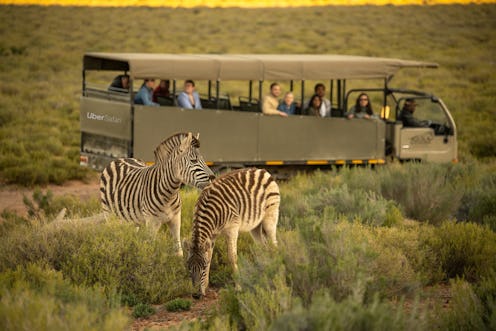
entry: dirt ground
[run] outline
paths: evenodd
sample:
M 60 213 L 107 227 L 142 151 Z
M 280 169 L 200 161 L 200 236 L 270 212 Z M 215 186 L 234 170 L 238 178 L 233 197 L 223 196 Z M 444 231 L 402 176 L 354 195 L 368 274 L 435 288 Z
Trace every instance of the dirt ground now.
M 162 306 L 155 306 L 157 312 L 153 315 L 145 319 L 142 318 L 134 320 L 131 327 L 133 331 L 152 330 L 160 330 L 179 325 L 184 321 L 193 321 L 199 319 L 204 319 L 209 311 L 215 307 L 218 301 L 218 290 L 214 289 L 209 289 L 202 300 L 193 300 L 190 311 L 176 312 L 169 312 Z M 82 200 L 86 200 L 99 197 L 99 180 L 97 174 L 86 182 L 78 181 L 71 181 L 61 185 L 49 185 L 40 189 L 44 192 L 51 191 L 55 197 L 59 196 L 70 195 L 78 197 Z M 22 216 L 27 216 L 27 209 L 23 202 L 23 197 L 32 198 L 33 189 L 8 185 L 2 185 L 0 188 L 0 212 L 8 210 Z
M 185 321 L 204 320 L 210 311 L 214 309 L 218 303 L 218 289 L 214 289 L 208 288 L 206 294 L 206 296 L 200 300 L 191 299 L 192 300 L 192 305 L 189 311 L 179 312 L 169 312 L 162 306 L 156 306 L 155 308 L 157 312 L 153 315 L 145 319 L 138 319 L 133 322 L 132 327 L 132 331 L 157 330 L 162 330 L 174 326 L 178 326 Z
M 89 178 L 87 182 L 77 181 L 70 181 L 62 185 L 49 185 L 45 187 L 39 187 L 44 192 L 51 191 L 54 196 L 59 196 L 70 195 L 79 197 L 82 200 L 87 200 L 91 198 L 99 198 L 99 179 L 97 173 Z M 10 185 L 0 185 L 0 212 L 7 210 L 14 212 L 22 216 L 27 216 L 27 209 L 23 202 L 23 197 L 25 196 L 31 199 L 34 188 L 28 188 Z

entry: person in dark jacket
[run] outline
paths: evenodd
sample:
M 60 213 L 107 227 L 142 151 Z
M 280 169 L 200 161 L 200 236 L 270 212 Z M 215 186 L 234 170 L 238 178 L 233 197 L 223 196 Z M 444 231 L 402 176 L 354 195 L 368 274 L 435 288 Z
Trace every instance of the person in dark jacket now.
M 320 111 L 322 103 L 322 99 L 321 98 L 318 94 L 314 94 L 310 100 L 308 108 L 305 109 L 304 112 L 305 115 L 315 116 L 320 117 Z
M 170 96 L 170 90 L 169 92 L 170 85 L 170 81 L 168 80 L 161 80 L 159 84 L 155 89 L 153 92 L 153 102 L 158 102 L 158 97 L 162 97 L 169 98 Z
M 414 117 L 413 114 L 415 111 L 417 105 L 414 99 L 410 98 L 406 99 L 402 109 L 398 117 L 398 121 L 402 121 L 404 127 L 429 127 L 432 122 L 429 120 L 419 120 Z
M 108 88 L 109 91 L 115 91 L 124 93 L 128 93 L 129 91 L 129 76 L 125 74 L 121 75 L 119 75 L 114 78 L 112 82 Z

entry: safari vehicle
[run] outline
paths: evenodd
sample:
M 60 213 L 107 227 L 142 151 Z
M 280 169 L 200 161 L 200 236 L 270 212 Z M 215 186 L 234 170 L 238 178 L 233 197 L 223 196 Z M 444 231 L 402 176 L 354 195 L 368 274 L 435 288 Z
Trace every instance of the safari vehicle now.
M 101 170 L 113 158 L 132 157 L 149 162 L 154 162 L 153 150 L 163 139 L 175 133 L 185 131 L 200 133 L 202 154 L 213 169 L 259 166 L 276 170 L 354 164 L 384 164 L 388 159 L 452 162 L 457 160 L 457 132 L 452 116 L 440 98 L 425 92 L 395 89 L 389 86 L 394 74 L 402 68 L 436 68 L 438 64 L 398 59 L 333 55 L 244 55 L 100 53 L 88 53 L 83 56 L 81 111 L 80 115 L 81 133 L 81 164 Z M 271 82 L 280 82 L 284 91 L 292 90 L 302 105 L 312 96 L 315 82 L 324 82 L 332 107 L 331 117 L 324 118 L 299 115 L 285 117 L 264 115 L 261 111 L 261 102 Z M 167 79 L 171 82 L 171 98 L 159 100 L 162 106 L 156 107 L 133 104 L 134 97 L 144 78 Z M 375 113 L 380 116 L 377 120 L 347 119 L 344 114 L 360 92 L 366 92 L 373 98 Z M 186 79 L 194 80 L 202 95 L 203 110 L 183 109 L 177 106 L 176 97 Z M 405 128 L 396 118 L 406 98 L 414 98 L 418 104 L 415 117 L 433 121 L 433 126 L 424 128 Z M 109 91 L 108 86 L 115 74 L 127 74 L 130 78 L 130 89 L 123 91 Z

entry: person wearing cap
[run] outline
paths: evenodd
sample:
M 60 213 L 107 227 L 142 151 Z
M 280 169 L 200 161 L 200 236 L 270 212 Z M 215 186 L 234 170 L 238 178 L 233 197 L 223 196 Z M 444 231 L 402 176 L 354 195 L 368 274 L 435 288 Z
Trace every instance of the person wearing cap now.
M 143 83 L 137 94 L 135 96 L 134 100 L 135 104 L 138 104 L 152 106 L 160 106 L 159 104 L 152 101 L 152 97 L 153 91 L 155 84 L 155 80 L 150 78 L 146 78 Z
M 402 109 L 398 117 L 398 121 L 402 121 L 404 127 L 429 127 L 432 122 L 429 120 L 419 120 L 414 117 L 413 114 L 415 111 L 417 104 L 413 98 L 406 99 Z

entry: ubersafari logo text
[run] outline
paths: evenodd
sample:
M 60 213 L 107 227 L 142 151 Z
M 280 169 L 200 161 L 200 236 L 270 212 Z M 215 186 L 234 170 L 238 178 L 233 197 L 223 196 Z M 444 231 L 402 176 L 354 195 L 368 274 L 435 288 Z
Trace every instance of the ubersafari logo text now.
M 122 121 L 123 120 L 119 117 L 112 116 L 108 115 L 102 115 L 96 114 L 92 112 L 87 112 L 87 118 L 91 120 L 104 121 L 114 123 L 121 123 Z

